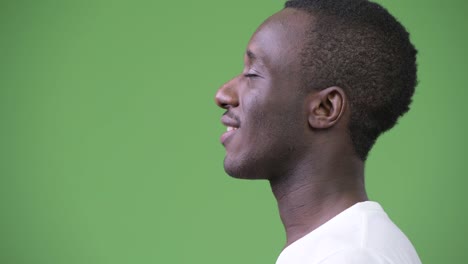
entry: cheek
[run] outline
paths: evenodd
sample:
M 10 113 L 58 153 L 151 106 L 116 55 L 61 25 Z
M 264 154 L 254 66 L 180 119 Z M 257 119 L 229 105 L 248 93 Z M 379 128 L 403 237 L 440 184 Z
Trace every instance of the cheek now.
M 294 96 L 289 89 L 284 89 L 284 87 L 279 85 L 275 86 L 270 83 L 262 83 L 259 81 L 253 88 L 243 89 L 243 96 L 241 96 L 242 101 L 240 103 L 243 120 L 241 125 L 244 130 L 242 133 L 244 142 L 255 146 L 269 144 L 277 144 L 277 141 L 286 141 L 290 143 L 297 137 L 301 137 L 304 130 L 304 124 L 307 124 L 301 103 L 303 102 L 300 95 Z
M 254 126 L 256 122 L 260 121 L 268 110 L 265 104 L 265 100 L 259 90 L 260 89 L 244 89 L 246 90 L 240 101 L 242 121 L 240 122 L 245 123 L 245 126 L 250 127 Z
M 298 133 L 303 131 L 302 127 L 300 106 L 299 107 L 291 101 L 285 100 L 280 97 L 278 101 L 271 98 L 267 100 L 257 100 L 253 99 L 250 106 L 247 110 L 249 114 L 246 115 L 248 124 L 248 139 L 249 143 L 257 145 L 271 145 L 287 143 L 289 144 L 296 138 L 301 135 Z

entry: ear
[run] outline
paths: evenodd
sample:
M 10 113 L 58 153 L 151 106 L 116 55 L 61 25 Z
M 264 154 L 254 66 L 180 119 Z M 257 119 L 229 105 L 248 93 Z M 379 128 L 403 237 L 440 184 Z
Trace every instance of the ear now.
M 343 90 L 339 87 L 333 86 L 317 92 L 311 95 L 308 101 L 308 122 L 311 128 L 323 129 L 331 127 L 337 123 L 343 115 L 344 110 L 347 103 L 347 98 Z

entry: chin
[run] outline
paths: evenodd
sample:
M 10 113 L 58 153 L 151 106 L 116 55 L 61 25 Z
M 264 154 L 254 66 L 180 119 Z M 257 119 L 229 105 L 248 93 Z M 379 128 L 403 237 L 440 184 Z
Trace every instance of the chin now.
M 251 161 L 249 162 L 234 161 L 226 157 L 224 161 L 224 169 L 227 174 L 234 178 L 241 179 L 252 179 L 250 180 L 259 179 L 268 179 L 268 177 L 266 177 L 260 173 L 259 167 L 254 164 L 256 163 Z

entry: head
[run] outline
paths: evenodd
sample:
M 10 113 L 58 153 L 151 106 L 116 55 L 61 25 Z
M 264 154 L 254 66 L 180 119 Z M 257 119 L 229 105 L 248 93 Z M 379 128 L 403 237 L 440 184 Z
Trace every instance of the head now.
M 305 157 L 318 157 L 330 149 L 339 150 L 351 149 L 354 156 L 363 162 L 378 136 L 395 125 L 398 118 L 408 111 L 416 81 L 415 49 L 410 42 L 407 31 L 381 6 L 364 0 L 298 0 L 286 2 L 285 8 L 268 19 L 259 27 L 250 40 L 244 58 L 244 70 L 220 88 L 216 95 L 216 103 L 227 110 L 222 121 L 235 129 L 223 135 L 222 140 L 226 149 L 225 170 L 234 177 L 271 179 L 294 170 Z

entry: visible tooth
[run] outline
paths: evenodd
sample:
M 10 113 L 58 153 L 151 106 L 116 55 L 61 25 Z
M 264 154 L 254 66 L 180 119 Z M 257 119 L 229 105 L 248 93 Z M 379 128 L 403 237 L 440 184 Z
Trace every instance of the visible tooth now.
M 227 129 L 228 132 L 233 130 L 235 128 L 228 126 Z

